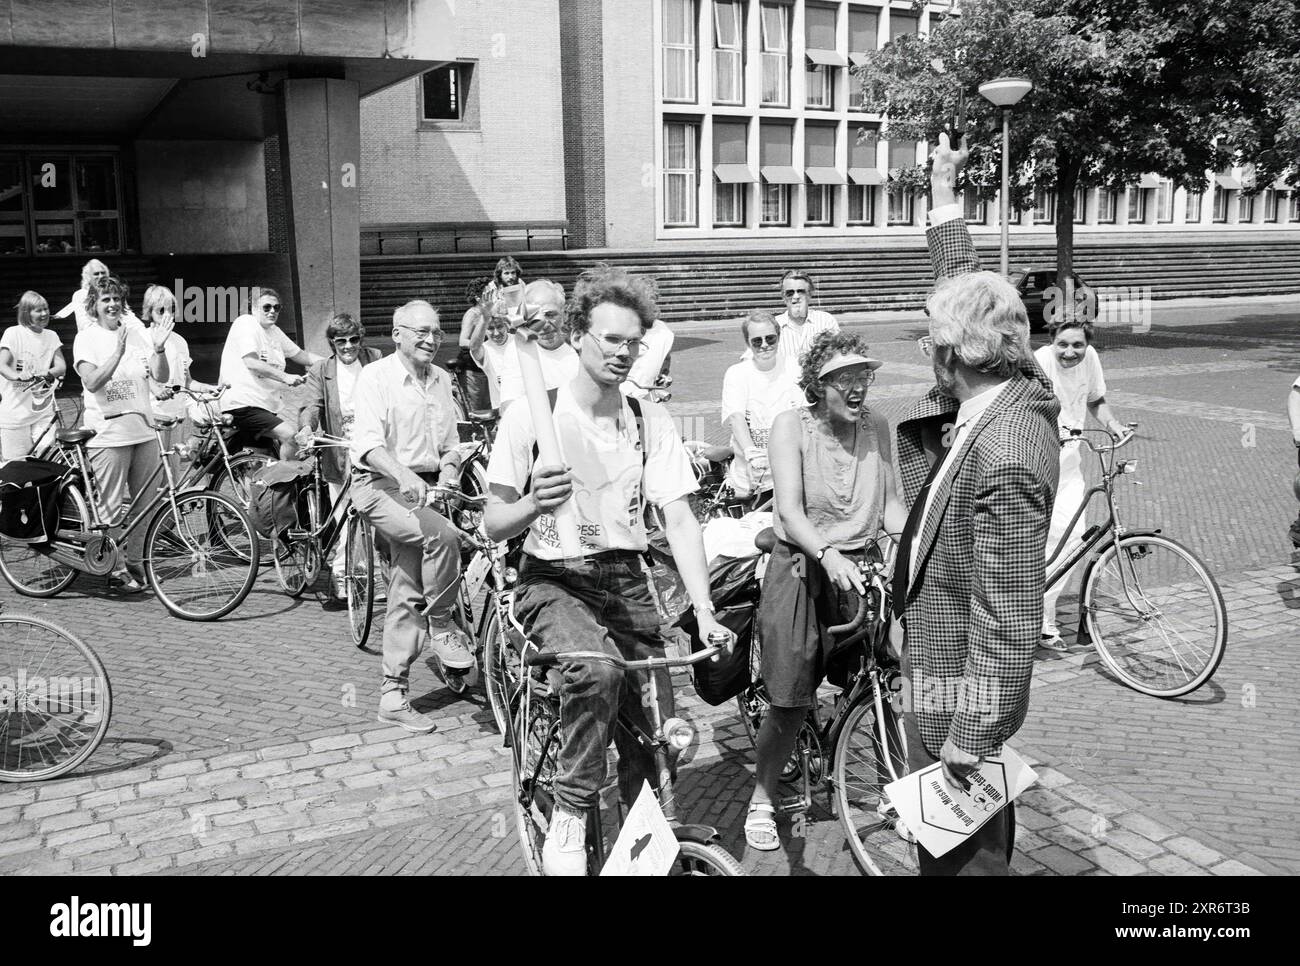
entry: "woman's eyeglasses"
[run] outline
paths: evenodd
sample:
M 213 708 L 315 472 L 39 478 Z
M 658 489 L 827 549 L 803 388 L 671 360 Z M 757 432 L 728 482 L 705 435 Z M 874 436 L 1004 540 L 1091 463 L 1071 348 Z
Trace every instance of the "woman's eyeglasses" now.
M 779 334 L 771 334 L 773 335 L 753 337 L 748 340 L 750 346 L 754 349 L 776 346 L 779 341 Z
M 858 389 L 866 390 L 874 382 L 875 376 L 871 371 L 864 374 L 853 375 L 847 374 L 835 375 L 825 379 L 826 383 L 845 393 Z
M 334 345 L 341 348 L 348 347 L 360 344 L 360 337 L 354 336 L 350 337 L 337 337 L 332 340 Z

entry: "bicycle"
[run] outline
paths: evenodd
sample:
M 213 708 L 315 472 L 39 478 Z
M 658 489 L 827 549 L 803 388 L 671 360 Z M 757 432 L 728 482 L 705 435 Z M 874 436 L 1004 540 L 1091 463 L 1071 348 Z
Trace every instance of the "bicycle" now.
M 1078 640 L 1091 642 L 1104 665 L 1124 684 L 1146 695 L 1169 698 L 1190 694 L 1210 679 L 1224 657 L 1227 640 L 1227 606 L 1215 579 L 1203 562 L 1189 549 L 1155 529 L 1124 527 L 1115 499 L 1115 480 L 1136 473 L 1136 460 L 1115 460 L 1115 453 L 1131 436 L 1117 443 L 1106 430 L 1071 430 L 1062 445 L 1085 445 L 1098 458 L 1102 478 L 1086 492 L 1064 534 L 1047 561 L 1047 587 L 1055 587 L 1083 557 L 1090 557 L 1083 575 Z M 1097 494 L 1104 494 L 1107 512 L 1106 522 L 1086 529 L 1077 548 L 1057 564 L 1075 526 Z M 1088 437 L 1103 434 L 1107 442 L 1098 446 Z
M 152 419 L 140 411 L 106 415 L 110 419 L 136 415 L 153 430 L 160 449 L 158 462 L 145 485 L 133 496 L 116 521 L 108 521 L 85 445 L 96 433 L 87 429 L 65 430 L 55 434 L 69 471 L 60 491 L 59 525 L 54 540 L 33 545 L 0 540 L 0 574 L 22 595 L 43 598 L 54 597 L 72 584 L 79 572 L 104 577 L 121 569 L 123 561 L 119 543 L 145 525 L 143 564 L 149 587 L 172 614 L 185 620 L 210 621 L 225 616 L 245 600 L 257 576 L 259 550 L 255 530 L 244 509 L 234 500 L 210 490 L 181 490 L 168 459 L 175 449 L 163 447 L 162 431 L 179 423 L 178 417 Z
M 517 827 L 527 868 L 533 876 L 543 875 L 541 855 L 554 803 L 554 783 L 560 740 L 560 704 L 557 692 L 546 683 L 535 679 L 527 669 L 542 669 L 573 661 L 599 661 L 621 671 L 669 669 L 690 666 L 711 658 L 721 648 L 710 646 L 687 657 L 668 657 L 629 661 L 597 651 L 576 651 L 560 654 L 531 651 L 522 660 L 521 690 L 507 739 L 512 751 L 512 784 Z M 657 799 L 678 843 L 679 853 L 671 875 L 741 876 L 746 874 L 738 861 L 718 844 L 718 830 L 705 825 L 683 824 L 678 818 L 671 765 L 673 757 L 690 746 L 695 736 L 694 726 L 681 717 L 663 720 L 658 704 L 656 676 L 650 675 L 647 707 L 651 709 L 652 727 L 648 732 L 620 712 L 616 727 L 627 730 L 642 746 L 653 747 L 658 778 Z M 588 811 L 587 846 L 588 874 L 598 875 L 607 858 L 599 803 Z
M 794 753 L 780 776 L 784 783 L 798 786 L 798 795 L 775 804 L 786 814 L 807 811 L 813 804 L 814 788 L 829 783 L 833 813 L 838 817 L 856 865 L 865 875 L 915 875 L 918 867 L 910 836 L 884 792 L 884 787 L 907 773 L 907 743 L 902 721 L 902 676 L 897 666 L 882 664 L 877 656 L 886 652 L 890 609 L 889 574 L 891 569 L 888 549 L 883 559 L 859 564 L 867 588 L 851 621 L 827 629 L 840 639 L 836 650 L 857 660 L 844 687 L 836 694 L 830 713 L 823 722 L 818 708 L 810 709 L 798 732 Z M 769 702 L 758 672 L 760 644 L 756 625 L 751 644 L 752 684 L 736 698 L 740 716 L 751 741 L 755 741 Z
M 112 708 L 112 689 L 102 662 L 90 647 L 67 630 L 43 618 L 5 611 L 0 603 L 0 782 L 33 782 L 58 777 L 75 769 L 95 752 L 107 734 Z

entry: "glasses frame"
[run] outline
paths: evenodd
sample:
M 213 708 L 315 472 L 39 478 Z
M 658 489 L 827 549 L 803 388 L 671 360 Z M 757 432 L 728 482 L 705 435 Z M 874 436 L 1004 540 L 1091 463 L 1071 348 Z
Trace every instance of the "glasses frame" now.
M 782 297 L 785 299 L 789 299 L 800 294 L 807 298 L 811 298 L 811 288 L 806 288 L 801 290 L 797 289 L 786 289 L 782 288 Z
M 869 371 L 853 379 L 847 386 L 842 384 L 843 377 L 837 378 L 835 372 L 822 379 L 823 384 L 831 386 L 845 395 L 860 384 L 865 392 L 875 382 L 875 371 Z
M 933 358 L 934 342 L 932 336 L 926 335 L 917 339 L 917 345 L 923 355 L 927 358 Z
M 427 340 L 432 341 L 437 344 L 441 343 L 445 337 L 444 332 L 440 329 L 429 330 Z M 417 334 L 417 344 L 425 342 L 426 338 L 419 337 L 419 334 L 427 330 L 417 329 L 406 325 L 399 324 L 395 327 Z
M 588 329 L 585 334 L 591 336 L 598 346 L 612 356 L 626 347 L 631 355 L 636 356 L 644 349 L 644 337 L 635 337 L 628 339 L 617 339 L 604 332 L 598 333 Z M 618 345 L 612 345 L 614 341 Z
M 750 347 L 755 350 L 767 347 L 779 347 L 780 337 L 779 333 L 768 336 L 761 336 L 753 337 L 747 340 Z
M 346 337 L 336 337 L 330 340 L 332 344 L 338 347 L 344 347 L 352 345 L 360 345 L 362 341 L 361 336 L 350 336 Z
M 278 313 L 282 311 L 282 304 L 276 304 L 272 306 L 259 306 L 259 310 L 267 313 L 274 312 Z

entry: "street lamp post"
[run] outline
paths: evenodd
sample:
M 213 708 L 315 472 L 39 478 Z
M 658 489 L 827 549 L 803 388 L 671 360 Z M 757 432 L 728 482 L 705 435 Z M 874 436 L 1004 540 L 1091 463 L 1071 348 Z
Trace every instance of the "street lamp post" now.
M 1000 215 L 1001 235 L 1000 267 L 1003 277 L 1009 276 L 1009 119 L 1012 107 L 1020 101 L 1032 88 L 1032 84 L 1027 78 L 1015 77 L 1002 77 L 982 84 L 979 88 L 980 94 L 993 104 L 1002 109 L 1003 146 L 1002 151 L 1002 175 Z

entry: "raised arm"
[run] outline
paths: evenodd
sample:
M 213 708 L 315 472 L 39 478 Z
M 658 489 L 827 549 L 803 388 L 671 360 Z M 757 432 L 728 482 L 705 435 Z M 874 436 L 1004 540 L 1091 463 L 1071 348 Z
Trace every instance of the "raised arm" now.
M 938 145 L 932 149 L 931 186 L 931 224 L 927 231 L 927 242 L 933 270 L 937 280 L 980 270 L 981 264 L 963 218 L 955 187 L 957 178 L 969 156 L 964 137 L 959 148 L 952 149 L 946 133 L 940 133 Z

